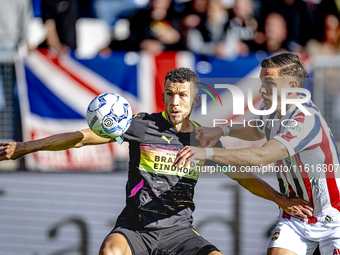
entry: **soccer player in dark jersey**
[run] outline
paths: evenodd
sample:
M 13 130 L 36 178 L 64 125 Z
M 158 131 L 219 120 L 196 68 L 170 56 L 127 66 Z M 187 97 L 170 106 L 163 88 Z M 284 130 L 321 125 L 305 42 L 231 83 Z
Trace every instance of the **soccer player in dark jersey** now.
M 193 107 L 197 106 L 200 100 L 198 93 L 199 78 L 196 73 L 186 68 L 177 68 L 172 70 L 166 75 L 164 88 L 163 99 L 165 106 L 165 112 L 152 114 L 140 113 L 134 115 L 129 130 L 120 137 L 129 144 L 130 163 L 126 188 L 126 205 L 119 217 L 113 230 L 105 239 L 100 249 L 100 254 L 130 255 L 165 254 L 191 255 L 189 254 L 213 255 L 222 254 L 217 248 L 198 234 L 192 225 L 193 220 L 192 215 L 195 208 L 193 200 L 194 188 L 198 178 L 200 162 L 191 162 L 189 167 L 180 166 L 176 167 L 173 165 L 177 152 L 187 145 L 199 145 L 200 141 L 193 138 L 195 134 L 194 129 L 198 124 L 189 119 Z M 53 135 L 42 139 L 20 143 L 18 142 L 0 143 L 0 160 L 15 159 L 26 154 L 40 150 L 49 150 L 54 151 L 91 145 L 113 142 L 115 139 L 105 139 L 94 134 L 90 129 L 80 131 Z M 255 179 L 251 181 L 247 181 L 242 184 L 252 192 L 273 201 L 293 215 L 301 212 L 301 208 L 306 207 L 300 200 L 291 200 L 281 195 L 260 179 Z M 219 141 L 216 146 L 222 147 Z

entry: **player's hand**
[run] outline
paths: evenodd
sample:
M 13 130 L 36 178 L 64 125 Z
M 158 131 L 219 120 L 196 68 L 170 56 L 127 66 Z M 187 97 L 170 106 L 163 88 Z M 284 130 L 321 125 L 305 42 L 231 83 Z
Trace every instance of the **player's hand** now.
M 223 130 L 221 128 L 217 127 L 212 128 L 204 127 L 198 127 L 194 129 L 196 133 L 195 137 L 198 141 L 199 140 L 202 147 L 213 147 L 218 141 L 223 134 Z
M 15 159 L 21 156 L 19 153 L 17 153 L 19 147 L 21 143 L 13 142 L 9 142 L 7 143 L 0 143 L 0 161 L 12 159 Z
M 309 217 L 313 217 L 313 209 L 309 202 L 301 198 L 289 198 L 285 196 L 282 196 L 282 200 L 279 205 L 286 213 L 292 216 L 300 219 L 304 221 L 307 221 Z
M 178 152 L 175 160 L 173 164 L 178 167 L 181 166 L 185 161 L 184 167 L 186 167 L 190 164 L 190 160 L 195 160 L 193 159 L 201 160 L 205 160 L 206 158 L 206 153 L 204 148 L 200 148 L 192 146 L 185 146 L 183 149 Z

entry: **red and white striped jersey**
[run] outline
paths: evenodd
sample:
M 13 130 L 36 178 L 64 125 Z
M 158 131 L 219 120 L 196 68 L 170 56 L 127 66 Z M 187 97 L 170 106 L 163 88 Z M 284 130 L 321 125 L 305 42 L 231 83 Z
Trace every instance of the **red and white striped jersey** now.
M 284 116 L 280 120 L 276 112 L 270 115 L 262 116 L 257 117 L 258 126 L 263 123 L 262 127 L 258 127 L 259 131 L 266 134 L 267 140 L 275 139 L 283 144 L 287 149 L 290 156 L 284 159 L 275 162 L 275 169 L 278 179 L 281 193 L 291 197 L 300 197 L 308 201 L 314 208 L 314 217 L 308 220 L 310 223 L 318 221 L 327 217 L 340 220 L 340 179 L 335 178 L 340 171 L 339 166 L 339 156 L 336 144 L 330 129 L 321 114 L 318 108 L 310 101 L 302 105 L 312 114 L 307 116 L 296 106 L 292 105 Z M 284 212 L 281 210 L 281 216 L 285 218 L 291 218 Z M 263 103 L 261 109 L 265 108 Z

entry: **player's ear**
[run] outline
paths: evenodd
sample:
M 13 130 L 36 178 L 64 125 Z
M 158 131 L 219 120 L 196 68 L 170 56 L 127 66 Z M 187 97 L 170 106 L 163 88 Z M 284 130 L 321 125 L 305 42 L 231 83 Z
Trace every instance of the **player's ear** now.
M 289 82 L 290 89 L 291 88 L 297 88 L 298 86 L 298 84 L 296 80 L 293 80 Z M 288 94 L 287 92 L 288 96 L 293 96 L 298 95 L 298 93 L 297 95 L 295 91 L 295 93 L 293 92 L 288 92 Z
M 164 91 L 162 94 L 163 105 L 164 104 L 165 105 L 164 95 Z
M 199 104 L 200 100 L 200 94 L 199 96 L 198 94 L 194 96 L 193 105 L 192 106 L 193 108 L 197 106 Z
M 293 80 L 292 81 L 291 80 L 289 84 L 291 88 L 297 88 L 298 86 L 298 85 L 297 81 Z

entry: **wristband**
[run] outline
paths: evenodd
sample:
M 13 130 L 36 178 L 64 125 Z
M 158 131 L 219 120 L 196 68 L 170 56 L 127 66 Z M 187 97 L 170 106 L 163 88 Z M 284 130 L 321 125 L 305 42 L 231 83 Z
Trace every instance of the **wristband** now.
M 214 151 L 213 148 L 205 148 L 206 154 L 206 158 L 209 160 L 213 160 L 214 155 Z
M 114 139 L 120 144 L 121 144 L 125 141 L 119 136 Z
M 226 126 L 218 126 L 222 129 L 223 133 L 223 137 L 228 136 L 230 132 L 230 129 Z

